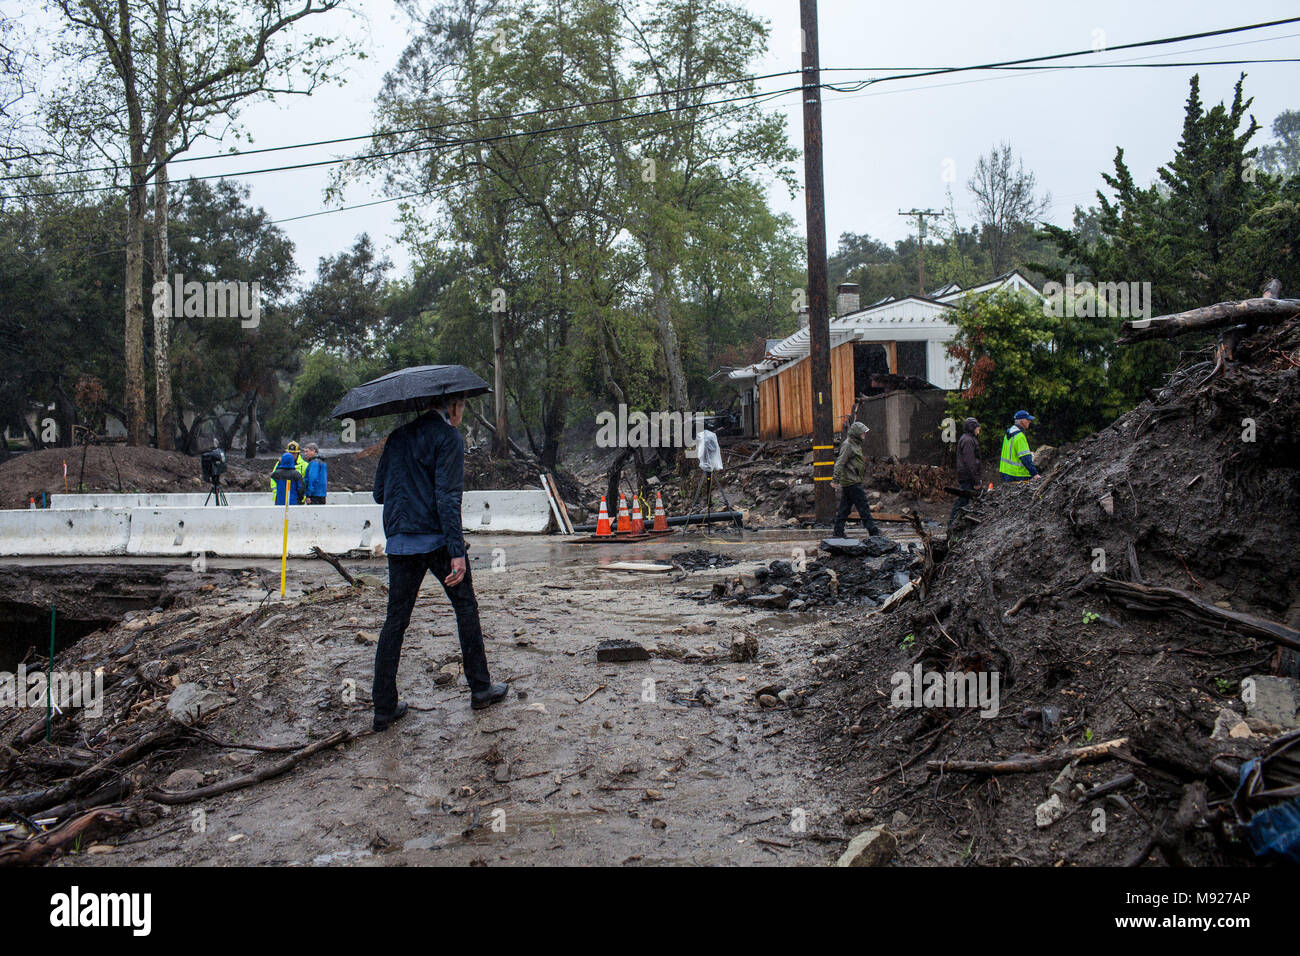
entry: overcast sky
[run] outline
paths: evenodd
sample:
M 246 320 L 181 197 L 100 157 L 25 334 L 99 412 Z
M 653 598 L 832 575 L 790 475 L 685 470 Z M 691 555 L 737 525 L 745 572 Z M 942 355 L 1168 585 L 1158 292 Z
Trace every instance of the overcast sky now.
M 854 94 L 824 91 L 824 138 L 828 241 L 833 252 L 838 235 L 849 230 L 892 242 L 913 231 L 916 221 L 898 216 L 899 209 L 944 206 L 951 186 L 959 217 L 968 225 L 972 211 L 966 184 L 977 156 L 1008 140 L 1053 200 L 1050 219 L 1068 225 L 1075 204 L 1089 204 L 1119 144 L 1139 182 L 1150 182 L 1158 166 L 1170 159 L 1178 137 L 1191 68 L 974 74 L 887 83 Z M 1284 18 L 1297 14 L 1296 4 L 1277 0 L 1146 2 L 1127 0 L 970 2 L 966 0 L 912 0 L 906 3 L 820 0 L 821 66 L 930 67 L 964 65 L 1133 42 Z M 258 147 L 369 132 L 373 97 L 409 38 L 409 23 L 389 0 L 365 0 L 363 20 L 347 29 L 367 45 L 368 58 L 351 66 L 346 85 L 247 109 L 243 123 Z M 314 275 L 318 257 L 344 250 L 364 231 L 403 269 L 410 259 L 395 240 L 395 203 L 293 221 L 280 225 L 294 242 L 305 282 Z M 1199 67 L 1205 103 L 1229 99 L 1238 71 L 1244 68 L 1262 143 L 1276 114 L 1300 106 L 1300 64 Z M 1300 56 L 1300 23 L 1153 49 L 1103 54 L 1091 63 L 1141 57 L 1145 62 Z M 327 169 L 247 176 L 252 200 L 278 220 L 323 210 Z M 755 69 L 759 73 L 798 68 L 798 0 L 749 0 L 747 6 L 772 24 L 769 55 Z M 337 156 L 328 148 L 174 166 L 173 178 Z M 800 98 L 791 94 L 762 108 L 785 113 L 791 142 L 802 146 Z M 803 198 L 779 186 L 772 190 L 772 203 L 803 224 Z M 350 185 L 345 201 L 355 204 L 380 197 L 368 183 Z M 826 81 L 852 81 L 854 74 L 828 73 Z

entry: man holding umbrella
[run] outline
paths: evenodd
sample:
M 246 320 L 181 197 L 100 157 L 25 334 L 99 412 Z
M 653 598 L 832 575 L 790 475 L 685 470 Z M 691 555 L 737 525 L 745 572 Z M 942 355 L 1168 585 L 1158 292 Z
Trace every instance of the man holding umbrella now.
M 365 417 L 419 408 L 427 411 L 389 434 L 375 477 L 373 498 L 382 505 L 389 573 L 387 616 L 378 641 L 372 692 L 374 730 L 383 731 L 407 713 L 407 702 L 399 702 L 396 681 L 403 637 L 427 570 L 439 578 L 456 614 L 463 669 L 471 691 L 471 707 L 479 710 L 505 698 L 509 685 L 490 680 L 461 521 L 461 505 L 464 475 L 464 441 L 459 431 L 468 393 L 479 394 L 490 390 L 483 380 L 459 366 L 429 366 L 399 371 L 353 390 L 335 411 L 334 417 Z

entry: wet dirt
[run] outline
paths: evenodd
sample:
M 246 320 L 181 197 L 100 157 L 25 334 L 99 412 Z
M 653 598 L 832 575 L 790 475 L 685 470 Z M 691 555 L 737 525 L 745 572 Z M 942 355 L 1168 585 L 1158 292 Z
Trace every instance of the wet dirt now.
M 472 541 L 472 563 L 493 677 L 511 681 L 511 695 L 497 707 L 473 712 L 459 669 L 454 620 L 439 584 L 427 578 L 406 636 L 398 689 L 413 711 L 393 728 L 314 755 L 281 777 L 195 804 L 161 808 L 157 822 L 63 861 L 87 865 L 167 865 L 672 864 L 824 864 L 834 860 L 851 834 L 840 823 L 840 800 L 827 790 L 806 748 L 823 678 L 813 659 L 829 651 L 849 616 L 775 614 L 699 605 L 685 597 L 733 569 L 672 576 L 600 571 L 600 564 L 629 558 L 532 539 L 499 537 Z M 209 718 L 207 732 L 232 744 L 300 744 L 345 728 L 368 729 L 374 641 L 383 622 L 386 597 L 382 587 L 349 588 L 319 562 L 294 562 L 293 589 L 284 604 L 260 591 L 261 566 L 245 567 L 246 579 L 198 592 L 214 582 L 184 568 L 196 596 L 183 612 L 169 610 L 86 637 L 67 653 L 99 660 L 134 637 L 146 657 L 179 640 L 198 640 L 171 682 L 195 682 L 226 695 L 230 703 Z M 278 755 L 198 744 L 156 755 L 138 786 L 157 785 L 180 768 L 197 769 L 209 784 L 262 767 Z M 759 540 L 752 536 L 717 545 L 747 568 L 816 542 Z M 596 643 L 613 637 L 636 641 L 656 652 L 646 662 L 597 663 Z M 754 691 L 763 686 L 798 688 L 801 705 L 771 709 L 758 705 Z M 756 636 L 758 659 L 735 664 L 725 657 L 735 636 Z M 346 561 L 348 570 L 383 577 L 383 562 Z M 198 612 L 196 619 L 170 627 L 171 614 Z M 240 634 L 227 636 L 232 621 L 246 622 Z M 655 550 L 681 551 L 681 539 Z M 163 706 L 161 693 L 143 712 Z

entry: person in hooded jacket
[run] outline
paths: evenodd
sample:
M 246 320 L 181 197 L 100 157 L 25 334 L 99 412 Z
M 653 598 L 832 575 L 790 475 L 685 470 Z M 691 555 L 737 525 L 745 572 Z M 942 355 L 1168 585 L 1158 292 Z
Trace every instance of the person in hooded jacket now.
M 274 488 L 274 504 L 284 506 L 288 497 L 288 505 L 298 505 L 303 503 L 303 495 L 302 474 L 297 467 L 294 454 L 286 451 L 281 457 L 276 468 L 272 473 L 271 478 Z
M 881 533 L 872 516 L 863 484 L 866 476 L 866 463 L 864 443 L 868 428 L 863 422 L 854 422 L 849 428 L 833 469 L 833 483 L 841 489 L 840 504 L 836 515 L 832 537 L 844 538 L 846 522 L 853 509 L 857 509 L 859 515 L 870 536 L 879 536 Z
M 969 417 L 964 420 L 963 431 L 957 442 L 957 479 L 960 489 L 965 492 L 973 492 L 981 480 L 981 466 L 978 439 L 982 426 L 975 418 Z M 971 495 L 958 496 L 950 515 L 949 524 L 955 519 L 959 512 L 970 504 Z

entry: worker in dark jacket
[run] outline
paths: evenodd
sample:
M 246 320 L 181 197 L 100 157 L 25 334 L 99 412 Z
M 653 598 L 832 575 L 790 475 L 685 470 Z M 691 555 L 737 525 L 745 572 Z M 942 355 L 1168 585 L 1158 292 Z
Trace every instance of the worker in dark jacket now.
M 959 437 L 957 445 L 957 479 L 960 489 L 964 492 L 973 492 L 981 481 L 981 469 L 978 439 L 982 426 L 974 417 L 967 417 L 963 426 L 963 434 Z M 950 526 L 960 510 L 970 505 L 971 495 L 963 495 L 958 497 L 950 515 Z
M 854 422 L 850 427 L 834 466 L 833 481 L 841 490 L 841 496 L 832 536 L 838 538 L 845 537 L 845 524 L 852 510 L 856 507 L 863 524 L 871 536 L 877 536 L 881 533 L 871 514 L 863 483 L 865 479 L 866 466 L 864 440 L 868 428 L 863 422 Z
M 287 451 L 281 457 L 276 468 L 272 473 L 271 478 L 274 490 L 274 504 L 283 506 L 287 503 L 291 505 L 299 505 L 303 503 L 303 498 L 301 472 L 297 467 L 295 455 Z
M 407 704 L 398 700 L 396 681 L 403 637 L 427 570 L 438 576 L 455 611 L 464 672 L 471 691 L 471 706 L 477 710 L 502 700 L 508 692 L 508 683 L 491 683 L 461 523 L 462 494 L 464 475 L 464 441 L 458 429 L 466 406 L 463 398 L 446 398 L 435 408 L 389 434 L 376 473 L 373 491 L 375 501 L 382 504 L 389 577 L 387 616 L 377 644 L 373 689 L 374 729 L 380 732 L 407 713 Z

